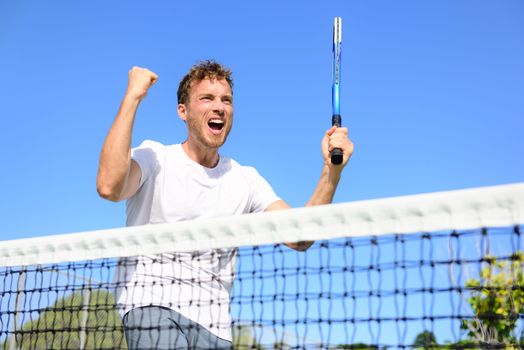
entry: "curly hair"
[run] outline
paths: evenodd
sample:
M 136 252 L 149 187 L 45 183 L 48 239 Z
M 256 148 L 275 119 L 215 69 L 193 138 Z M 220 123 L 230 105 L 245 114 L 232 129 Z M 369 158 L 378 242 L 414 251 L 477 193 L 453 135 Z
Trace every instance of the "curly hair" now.
M 230 69 L 220 64 L 213 60 L 205 60 L 198 63 L 191 67 L 188 73 L 181 79 L 177 93 L 178 103 L 181 104 L 185 104 L 188 102 L 190 86 L 194 82 L 199 82 L 207 78 L 214 80 L 215 79 L 225 79 L 233 90 L 233 82 L 232 73 Z

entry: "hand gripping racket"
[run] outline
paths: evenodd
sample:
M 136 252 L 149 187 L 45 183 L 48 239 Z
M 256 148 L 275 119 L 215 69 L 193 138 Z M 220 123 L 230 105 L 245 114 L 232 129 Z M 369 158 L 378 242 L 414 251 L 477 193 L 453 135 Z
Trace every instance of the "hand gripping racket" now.
M 340 89 L 341 67 L 341 55 L 342 33 L 342 19 L 339 17 L 335 17 L 333 31 L 333 75 L 332 98 L 332 126 L 341 127 L 340 102 Z M 342 163 L 343 159 L 343 154 L 342 149 L 336 148 L 331 151 L 331 162 L 337 165 Z

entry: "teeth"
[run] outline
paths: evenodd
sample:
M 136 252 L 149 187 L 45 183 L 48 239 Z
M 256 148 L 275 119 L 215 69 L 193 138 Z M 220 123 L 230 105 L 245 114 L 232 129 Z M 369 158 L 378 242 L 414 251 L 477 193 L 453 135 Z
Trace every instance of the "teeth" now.
M 224 124 L 224 121 L 223 121 L 219 119 L 212 119 L 208 122 L 218 124 Z

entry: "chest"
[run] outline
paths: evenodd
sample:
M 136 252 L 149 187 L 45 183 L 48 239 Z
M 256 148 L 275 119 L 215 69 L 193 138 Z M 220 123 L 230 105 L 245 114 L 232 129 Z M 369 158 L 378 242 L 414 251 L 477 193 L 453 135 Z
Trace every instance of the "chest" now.
M 219 174 L 212 173 L 196 172 L 188 166 L 174 163 L 163 168 L 156 179 L 155 195 L 157 199 L 156 208 L 166 222 L 174 221 L 189 220 L 197 218 L 209 218 L 243 214 L 249 212 L 249 204 L 250 192 L 249 185 L 241 172 L 230 169 Z

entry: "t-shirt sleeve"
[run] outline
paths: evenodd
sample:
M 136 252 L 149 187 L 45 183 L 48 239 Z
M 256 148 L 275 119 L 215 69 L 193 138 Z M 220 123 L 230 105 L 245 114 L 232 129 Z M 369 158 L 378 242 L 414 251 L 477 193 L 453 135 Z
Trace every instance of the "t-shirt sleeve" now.
M 250 184 L 250 198 L 249 213 L 263 212 L 269 205 L 281 199 L 276 195 L 276 194 L 271 186 L 257 171 L 257 170 L 251 167 L 246 167 L 246 175 L 248 176 L 248 180 Z
M 138 147 L 131 149 L 131 158 L 136 161 L 139 166 L 141 170 L 141 177 L 139 185 L 140 186 L 152 176 L 157 168 L 159 163 L 159 158 L 161 155 L 163 145 L 154 141 L 149 140 L 145 140 Z

